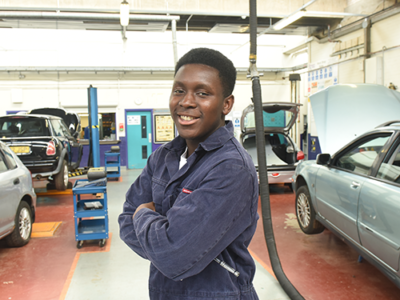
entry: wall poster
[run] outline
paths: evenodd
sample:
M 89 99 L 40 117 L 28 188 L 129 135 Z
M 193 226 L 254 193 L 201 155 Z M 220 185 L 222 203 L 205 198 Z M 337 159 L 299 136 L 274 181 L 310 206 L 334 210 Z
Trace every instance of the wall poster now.
M 171 116 L 172 115 L 168 115 L 164 114 L 160 115 L 155 114 L 154 117 L 154 126 L 155 130 L 154 143 L 164 143 L 172 141 L 175 137 L 175 125 Z
M 338 65 L 331 65 L 319 69 L 313 70 L 308 72 L 308 94 L 309 96 L 319 91 L 332 85 L 334 85 L 338 84 Z
M 127 118 L 127 125 L 140 125 L 140 116 L 132 115 L 133 116 L 128 115 Z

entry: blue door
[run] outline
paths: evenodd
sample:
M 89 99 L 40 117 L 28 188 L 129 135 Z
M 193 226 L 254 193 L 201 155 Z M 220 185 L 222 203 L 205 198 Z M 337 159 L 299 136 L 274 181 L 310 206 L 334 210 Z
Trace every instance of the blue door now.
M 140 169 L 145 167 L 148 158 L 152 151 L 151 120 L 151 111 L 138 111 L 136 112 L 127 112 L 127 134 L 128 156 L 128 169 Z

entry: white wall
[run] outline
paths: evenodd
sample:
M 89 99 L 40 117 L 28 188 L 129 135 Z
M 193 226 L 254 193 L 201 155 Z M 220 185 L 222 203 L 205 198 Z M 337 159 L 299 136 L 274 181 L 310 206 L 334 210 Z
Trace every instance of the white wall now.
M 400 46 L 400 34 L 398 34 L 398 29 L 400 26 L 400 14 L 396 15 L 381 21 L 375 24 L 371 28 L 371 51 L 374 52 L 383 50 L 383 47 L 386 47 L 386 49 L 390 49 L 392 47 L 398 47 L 393 49 L 384 51 L 375 55 L 383 56 L 383 77 L 384 85 L 388 86 L 391 81 L 400 88 Z
M 371 58 L 364 64 L 364 48 L 337 57 L 338 69 L 338 83 L 353 83 L 376 82 L 378 72 L 382 72 L 383 81 L 383 85 L 388 88 L 390 81 L 400 88 L 400 36 L 397 32 L 400 24 L 400 14 L 398 14 L 373 24 L 371 28 Z M 337 51 L 337 46 L 333 43 L 328 43 L 320 44 L 315 41 L 309 44 L 309 57 L 310 63 L 317 63 L 324 60 L 328 60 L 333 52 Z M 364 33 L 363 28 L 354 32 L 339 38 L 341 42 L 341 46 L 352 41 L 355 38 L 360 37 L 363 41 Z M 383 57 L 383 70 L 376 65 L 377 56 Z M 384 47 L 388 49 L 383 52 Z M 315 135 L 318 133 L 314 132 L 311 134 Z
M 116 112 L 117 122 L 124 122 L 125 115 L 125 109 L 144 109 L 148 108 L 159 109 L 168 109 L 169 105 L 169 98 L 172 84 L 172 80 L 152 81 L 93 81 L 54 82 L 26 81 L 21 85 L 21 81 L 13 82 L 1 83 L 0 88 L 0 97 L 2 104 L 0 107 L 0 115 L 4 115 L 9 110 L 28 110 L 39 107 L 60 107 L 78 112 L 87 113 L 87 89 L 90 84 L 97 89 L 99 112 Z M 264 102 L 287 101 L 290 99 L 290 84 L 286 81 L 281 81 L 277 83 L 273 82 L 262 82 L 262 97 Z M 252 96 L 251 83 L 248 81 L 238 80 L 234 91 L 235 99 L 234 111 L 241 111 L 251 103 L 251 94 Z M 12 89 L 22 89 L 22 103 L 12 103 Z
M 400 25 L 400 13 L 389 18 L 385 19 L 373 24 L 371 28 L 371 48 L 372 56 L 380 56 L 384 55 L 384 68 L 383 72 L 384 78 L 384 85 L 388 86 L 390 82 L 398 82 L 400 85 L 400 48 L 389 49 L 393 47 L 400 46 L 400 35 L 396 33 Z M 359 49 L 341 56 L 338 60 L 339 72 L 339 83 L 364 83 L 364 74 L 363 59 L 364 49 Z M 317 42 L 312 42 L 309 47 L 310 49 L 310 62 L 313 63 L 328 59 L 335 50 L 335 43 L 328 43 L 320 44 Z M 362 29 L 338 38 L 343 43 L 348 42 L 357 37 L 363 37 L 364 33 Z M 388 50 L 382 51 L 385 46 Z
M 75 67 L 79 68 L 102 67 L 174 67 L 171 32 L 157 33 L 127 32 L 128 42 L 124 45 L 119 32 L 110 32 L 66 30 L 0 29 L 0 67 L 10 68 L 19 67 L 34 69 L 38 67 Z M 20 80 L 17 72 L 0 72 L 0 115 L 4 115 L 9 110 L 27 110 L 38 107 L 61 107 L 78 112 L 87 112 L 87 88 L 91 85 L 98 88 L 98 98 L 99 112 L 117 112 L 117 123 L 124 122 L 125 109 L 168 109 L 168 102 L 173 79 L 171 73 L 159 73 L 152 75 L 148 73 L 138 73 L 133 75 L 113 73 L 106 74 L 90 72 L 83 73 L 69 72 L 37 73 L 21 72 L 26 77 Z M 200 32 L 177 32 L 178 48 L 179 57 L 194 47 L 208 47 L 221 51 L 233 61 L 236 67 L 248 68 L 249 64 L 249 36 L 244 34 L 216 34 Z M 290 57 L 282 54 L 288 46 L 303 41 L 306 37 L 296 36 L 265 35 L 259 38 L 257 68 L 283 68 L 307 62 L 307 52 Z M 285 73 L 274 73 L 261 77 L 263 101 L 290 101 L 290 84 Z M 234 91 L 235 99 L 234 111 L 240 111 L 250 104 L 252 95 L 251 80 L 238 80 Z M 12 103 L 12 89 L 22 89 L 22 103 Z

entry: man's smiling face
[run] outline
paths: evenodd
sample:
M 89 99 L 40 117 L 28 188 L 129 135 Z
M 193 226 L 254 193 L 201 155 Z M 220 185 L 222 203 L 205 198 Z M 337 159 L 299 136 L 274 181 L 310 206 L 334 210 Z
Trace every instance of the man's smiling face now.
M 220 127 L 225 125 L 224 120 L 224 116 L 229 113 L 233 105 L 234 100 L 232 95 L 225 97 L 218 70 L 209 66 L 201 64 L 186 64 L 181 67 L 176 74 L 170 98 L 170 112 L 178 130 L 180 136 L 185 139 L 189 148 L 189 155 L 197 148 L 198 144 L 204 141 L 215 131 Z

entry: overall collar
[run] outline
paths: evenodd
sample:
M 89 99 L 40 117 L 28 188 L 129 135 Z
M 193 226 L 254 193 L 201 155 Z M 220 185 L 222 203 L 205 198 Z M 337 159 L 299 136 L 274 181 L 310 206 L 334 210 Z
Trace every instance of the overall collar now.
M 199 151 L 200 147 L 207 151 L 211 151 L 220 147 L 224 145 L 226 142 L 234 137 L 234 132 L 233 125 L 231 121 L 226 121 L 224 126 L 219 128 L 213 133 L 203 142 L 200 143 L 199 146 L 195 151 Z M 182 154 L 186 147 L 186 141 L 178 135 L 175 139 L 165 146 L 169 150 L 178 152 Z

